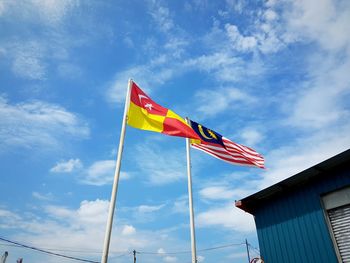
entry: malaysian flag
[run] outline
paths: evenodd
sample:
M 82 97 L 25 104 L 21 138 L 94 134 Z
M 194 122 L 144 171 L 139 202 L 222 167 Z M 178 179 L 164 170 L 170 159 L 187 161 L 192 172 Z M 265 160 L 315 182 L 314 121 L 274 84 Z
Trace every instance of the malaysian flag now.
M 202 140 L 197 140 L 191 139 L 191 145 L 192 147 L 205 152 L 217 158 L 227 162 L 235 165 L 252 166 L 262 168 L 264 168 L 264 160 L 263 156 L 258 153 L 254 150 L 246 146 L 241 145 L 233 142 L 217 133 L 193 121 L 189 120 L 189 124 Z

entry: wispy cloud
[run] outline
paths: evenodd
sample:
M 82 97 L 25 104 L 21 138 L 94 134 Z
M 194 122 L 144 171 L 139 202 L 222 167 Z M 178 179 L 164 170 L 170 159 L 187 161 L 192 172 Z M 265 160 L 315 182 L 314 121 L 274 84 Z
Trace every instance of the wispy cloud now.
M 111 184 L 113 182 L 115 169 L 115 160 L 99 160 L 90 165 L 82 174 L 80 179 L 78 180 L 82 183 L 86 184 L 99 186 L 107 184 Z M 130 178 L 130 174 L 126 172 L 121 171 L 120 175 L 120 179 L 128 179 Z
M 17 3 L 10 1 L 1 1 L 0 10 L 2 15 L 7 15 L 12 16 L 29 21 L 38 20 L 50 26 L 55 26 L 59 25 L 69 12 L 79 5 L 79 0 L 65 0 L 59 1 L 45 0 L 41 1 L 37 0 L 32 0 L 24 1 Z M 19 16 L 19 11 L 22 13 Z
M 318 1 L 309 0 L 307 1 L 287 1 L 288 9 L 286 7 L 284 14 L 288 28 L 291 34 L 295 35 L 295 38 L 299 38 L 306 41 L 316 41 L 325 49 L 333 51 L 345 48 L 349 51 L 350 37 L 347 33 L 347 26 L 350 21 L 349 13 L 350 7 L 349 3 L 345 1 L 338 2 L 326 0 Z M 275 3 L 278 7 L 278 2 Z
M 256 48 L 257 44 L 257 40 L 255 37 L 251 36 L 242 36 L 237 27 L 238 26 L 227 24 L 225 27 L 229 38 L 232 42 L 234 50 L 235 49 L 238 51 L 242 51 L 242 52 L 254 50 Z
M 188 196 L 181 196 L 175 200 L 173 204 L 172 211 L 174 213 L 180 213 L 185 214 L 183 213 L 188 213 Z
M 250 232 L 255 230 L 255 226 L 253 218 L 250 214 L 244 213 L 236 207 L 235 209 L 233 202 L 219 207 L 210 209 L 204 212 L 199 213 L 196 218 L 197 225 L 200 227 L 210 227 L 219 226 L 223 227 L 240 232 Z
M 263 140 L 264 138 L 263 132 L 260 130 L 256 129 L 252 127 L 246 127 L 242 132 L 241 136 L 243 140 L 242 144 L 243 143 L 248 146 L 253 146 L 257 144 Z
M 52 193 L 41 193 L 34 191 L 33 193 L 32 191 L 32 196 L 37 199 L 40 200 L 44 201 L 48 201 L 52 200 L 54 196 L 53 195 Z
M 151 2 L 152 4 L 150 9 L 150 13 L 153 19 L 156 23 L 159 29 L 164 32 L 168 32 L 169 30 L 173 29 L 174 25 L 174 23 L 170 16 L 170 12 L 168 8 L 160 5 L 159 1 L 153 1 Z
M 162 258 L 163 262 L 177 262 L 178 260 L 178 258 L 174 256 L 172 256 L 166 255 L 166 250 L 162 248 L 160 248 L 157 250 L 158 256 Z
M 12 67 L 12 71 L 18 76 L 35 80 L 42 80 L 46 78 L 47 69 L 46 68 L 47 66 L 43 60 L 44 53 L 46 52 L 45 47 L 38 42 L 34 41 L 23 43 L 18 43 L 13 46 L 12 50 L 14 58 Z
M 59 78 L 72 80 L 73 76 L 75 80 L 79 79 L 83 71 L 76 61 L 73 62 L 71 54 L 72 48 L 80 47 L 92 44 L 95 39 L 102 35 L 108 36 L 110 28 L 108 25 L 94 22 L 95 9 L 93 8 L 100 4 L 89 2 L 82 2 L 78 0 L 64 0 L 60 1 L 46 0 L 29 0 L 16 3 L 6 0 L 1 2 L 0 12 L 2 20 L 8 22 L 8 29 L 4 30 L 0 43 L 0 50 L 6 50 L 4 56 L 10 65 L 9 67 L 15 76 L 36 82 L 49 81 L 51 74 L 61 77 Z M 75 16 L 77 10 L 81 11 L 84 7 L 88 7 L 84 12 L 80 12 L 80 16 Z M 17 32 L 23 32 L 22 29 L 27 33 L 23 34 Z M 68 28 L 74 28 L 74 30 L 68 30 Z
M 200 196 L 205 199 L 216 200 L 222 200 L 233 199 L 234 193 L 233 189 L 231 189 L 225 186 L 211 186 L 204 188 L 199 191 Z
M 168 148 L 166 152 L 154 146 L 151 147 L 148 145 L 137 146 L 138 158 L 138 166 L 142 173 L 146 175 L 148 182 L 154 185 L 160 185 L 172 183 L 186 178 L 186 173 L 184 164 L 184 160 L 180 160 L 183 158 L 183 154 L 181 154 L 176 150 Z
M 232 49 L 239 53 L 260 53 L 265 54 L 276 53 L 285 47 L 290 42 L 296 40 L 290 36 L 290 34 L 284 31 L 281 20 L 274 9 L 274 5 L 270 5 L 269 3 L 265 3 L 258 11 L 252 12 L 246 12 L 246 15 L 251 18 L 253 22 L 248 28 L 247 32 L 242 33 L 237 25 L 229 23 L 225 24 L 225 32 L 227 37 L 230 42 Z M 240 13 L 243 11 L 236 10 Z
M 153 204 L 153 203 L 150 204 L 144 203 L 137 206 L 127 207 L 122 207 L 120 211 L 124 213 L 136 224 L 139 223 L 143 224 L 147 222 L 147 223 L 156 221 L 159 217 L 161 215 L 167 214 L 168 212 L 167 207 L 168 209 L 167 202 L 157 202 L 157 204 Z
M 161 61 L 156 60 L 151 63 L 147 65 L 135 66 L 116 74 L 115 78 L 109 83 L 106 94 L 106 98 L 108 102 L 121 104 L 125 101 L 128 79 L 132 77 L 135 81 L 142 85 L 142 89 L 146 92 L 148 92 L 152 90 L 163 84 L 177 74 L 176 69 L 173 64 L 167 64 L 164 60 L 163 62 L 163 57 L 160 57 Z
M 308 62 L 308 70 L 310 77 L 304 82 L 300 84 L 300 91 L 296 92 L 296 97 L 291 99 L 290 103 L 295 105 L 292 110 L 288 122 L 293 125 L 301 127 L 320 128 L 338 123 L 346 123 L 346 120 L 349 119 L 350 113 L 348 102 L 350 91 L 350 78 L 347 70 L 350 66 L 350 56 L 346 56 L 340 59 L 332 55 L 314 55 Z
M 292 144 L 289 144 L 271 151 L 266 156 L 266 162 L 268 165 L 267 170 L 259 183 L 258 188 L 259 189 L 269 186 L 308 168 L 337 154 L 350 148 L 350 139 L 348 135 L 350 128 L 349 122 L 341 127 L 335 127 L 329 128 L 323 131 L 319 131 L 315 134 L 303 137 Z
M 21 217 L 14 213 L 8 210 L 4 209 L 0 207 L 0 214 L 3 219 L 7 218 L 6 219 L 6 220 L 13 219 L 11 220 L 15 219 L 17 220 L 21 218 Z
M 56 104 L 52 104 L 41 101 L 34 101 L 12 104 L 5 97 L 0 97 L 0 115 L 1 121 L 0 128 L 1 150 L 3 150 L 7 147 L 28 147 L 49 145 L 54 146 L 58 146 L 62 141 L 63 136 L 79 138 L 84 139 L 88 137 L 90 132 L 87 122 L 77 115 Z
M 196 100 L 199 105 L 196 109 L 200 113 L 205 116 L 210 117 L 217 115 L 219 113 L 226 111 L 231 111 L 244 105 L 249 105 L 255 102 L 255 98 L 240 90 L 232 87 L 228 87 L 226 88 L 222 88 L 218 90 L 208 89 L 206 90 L 204 89 L 199 92 L 197 92 L 195 96 L 197 100 Z
M 184 32 L 173 22 L 171 10 L 160 1 L 155 0 L 148 2 L 148 7 L 149 13 L 152 18 L 152 22 L 156 25 L 155 30 L 160 32 L 164 36 L 160 38 L 149 37 L 145 42 L 143 48 L 148 56 L 147 62 L 137 65 L 133 65 L 126 69 L 118 72 L 110 82 L 106 84 L 106 100 L 112 103 L 122 103 L 125 98 L 127 82 L 128 78 L 132 78 L 139 83 L 142 84 L 142 88 L 147 92 L 151 91 L 160 86 L 174 77 L 180 75 L 187 70 L 184 66 L 182 62 L 185 51 L 189 41 L 187 36 L 184 36 Z
M 114 179 L 115 167 L 115 160 L 98 160 L 94 162 L 89 166 L 85 167 L 81 160 L 77 158 L 78 159 L 70 159 L 67 161 L 61 161 L 56 163 L 50 170 L 51 173 L 76 173 L 76 180 L 80 183 L 89 185 L 100 186 L 112 183 Z M 120 171 L 120 180 L 126 180 L 131 178 L 131 174 L 123 171 Z
M 154 206 L 146 205 L 142 205 L 137 208 L 138 212 L 143 213 L 151 213 L 157 211 L 161 209 L 166 205 L 164 204 L 160 204 L 162 205 Z
M 134 227 L 131 225 L 126 225 L 122 228 L 121 233 L 122 235 L 127 236 L 132 235 L 136 233 L 136 231 L 135 227 Z
M 0 227 L 4 229 L 15 229 L 18 231 L 15 237 L 8 236 L 8 238 L 27 244 L 47 248 L 63 249 L 68 247 L 73 250 L 88 250 L 97 254 L 87 255 L 85 252 L 74 254 L 85 258 L 97 259 L 101 251 L 101 245 L 103 243 L 108 212 L 109 202 L 106 200 L 95 199 L 97 200 L 83 200 L 77 208 L 72 208 L 63 206 L 49 205 L 42 207 L 43 216 L 25 214 L 23 217 L 5 208 L 0 208 Z M 151 231 L 137 228 L 125 218 L 119 218 L 118 223 L 114 225 L 111 241 L 109 258 L 118 260 L 118 256 L 122 253 L 131 253 L 132 250 L 157 251 L 163 247 L 170 247 L 174 249 L 184 249 L 181 244 L 179 248 L 179 241 L 171 238 L 164 234 L 163 230 Z M 168 257 L 164 253 L 160 253 L 159 257 Z M 143 262 L 152 262 L 145 258 Z M 55 236 L 54 240 L 51 236 Z M 91 239 L 92 235 L 95 238 Z
M 57 163 L 55 166 L 50 169 L 50 172 L 57 173 L 70 173 L 74 171 L 82 168 L 83 166 L 80 160 L 81 159 L 70 159 L 70 160 Z

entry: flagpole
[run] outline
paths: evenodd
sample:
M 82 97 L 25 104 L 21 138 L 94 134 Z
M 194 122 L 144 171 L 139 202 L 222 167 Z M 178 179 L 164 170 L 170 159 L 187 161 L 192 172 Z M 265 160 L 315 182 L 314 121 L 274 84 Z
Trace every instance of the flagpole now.
M 110 201 L 108 218 L 105 235 L 103 251 L 101 263 L 107 263 L 108 259 L 108 255 L 111 235 L 113 221 L 113 217 L 115 208 L 116 199 L 120 174 L 121 163 L 122 155 L 124 144 L 125 133 L 126 129 L 127 115 L 130 103 L 130 96 L 132 84 L 133 83 L 132 79 L 129 79 L 128 84 L 128 88 L 127 90 L 125 104 L 123 117 L 121 131 L 119 144 L 116 164 L 114 176 L 114 180 L 112 190 Z
M 194 223 L 194 213 L 193 204 L 192 185 L 191 170 L 190 149 L 190 139 L 186 137 L 186 149 L 187 165 L 188 185 L 189 206 L 190 220 L 191 240 L 192 261 L 192 263 L 197 263 L 196 248 L 195 230 Z M 186 121 L 189 125 L 189 121 L 187 117 L 186 116 Z

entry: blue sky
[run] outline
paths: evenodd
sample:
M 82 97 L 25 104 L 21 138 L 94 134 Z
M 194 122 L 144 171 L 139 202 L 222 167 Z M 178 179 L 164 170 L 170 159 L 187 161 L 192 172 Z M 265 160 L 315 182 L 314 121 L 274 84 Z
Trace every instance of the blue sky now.
M 267 170 L 233 166 L 192 149 L 194 201 L 199 262 L 231 263 L 246 260 L 245 247 L 241 245 L 208 251 L 202 249 L 244 242 L 245 238 L 256 247 L 258 246 L 253 217 L 234 207 L 233 202 L 350 148 L 350 36 L 348 26 L 350 22 L 350 1 L 311 0 L 299 1 L 245 1 L 239 0 L 203 1 L 118 1 L 32 0 L 18 1 L 0 0 L 0 236 L 13 240 L 83 258 L 99 260 L 102 247 L 128 77 L 133 78 L 152 99 L 182 116 L 188 116 L 236 142 L 252 147 L 265 156 Z M 190 251 L 189 217 L 188 213 L 185 144 L 184 139 L 128 128 L 126 138 L 111 247 L 111 262 L 132 261 L 131 251 L 154 252 L 159 254 L 138 254 L 139 262 L 191 262 L 191 254 L 169 254 L 173 251 Z M 22 256 L 26 262 L 58 262 L 58 258 L 6 245 L 0 242 L 1 253 L 9 251 L 9 263 Z M 59 262 L 72 262 L 61 258 Z

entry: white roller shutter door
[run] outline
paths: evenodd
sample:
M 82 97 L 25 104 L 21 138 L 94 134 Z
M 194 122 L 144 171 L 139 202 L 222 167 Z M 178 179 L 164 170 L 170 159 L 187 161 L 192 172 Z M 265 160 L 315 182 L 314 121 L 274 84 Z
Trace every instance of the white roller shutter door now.
M 332 229 L 339 252 L 343 263 L 350 263 L 350 205 L 343 206 L 328 210 L 328 213 Z

